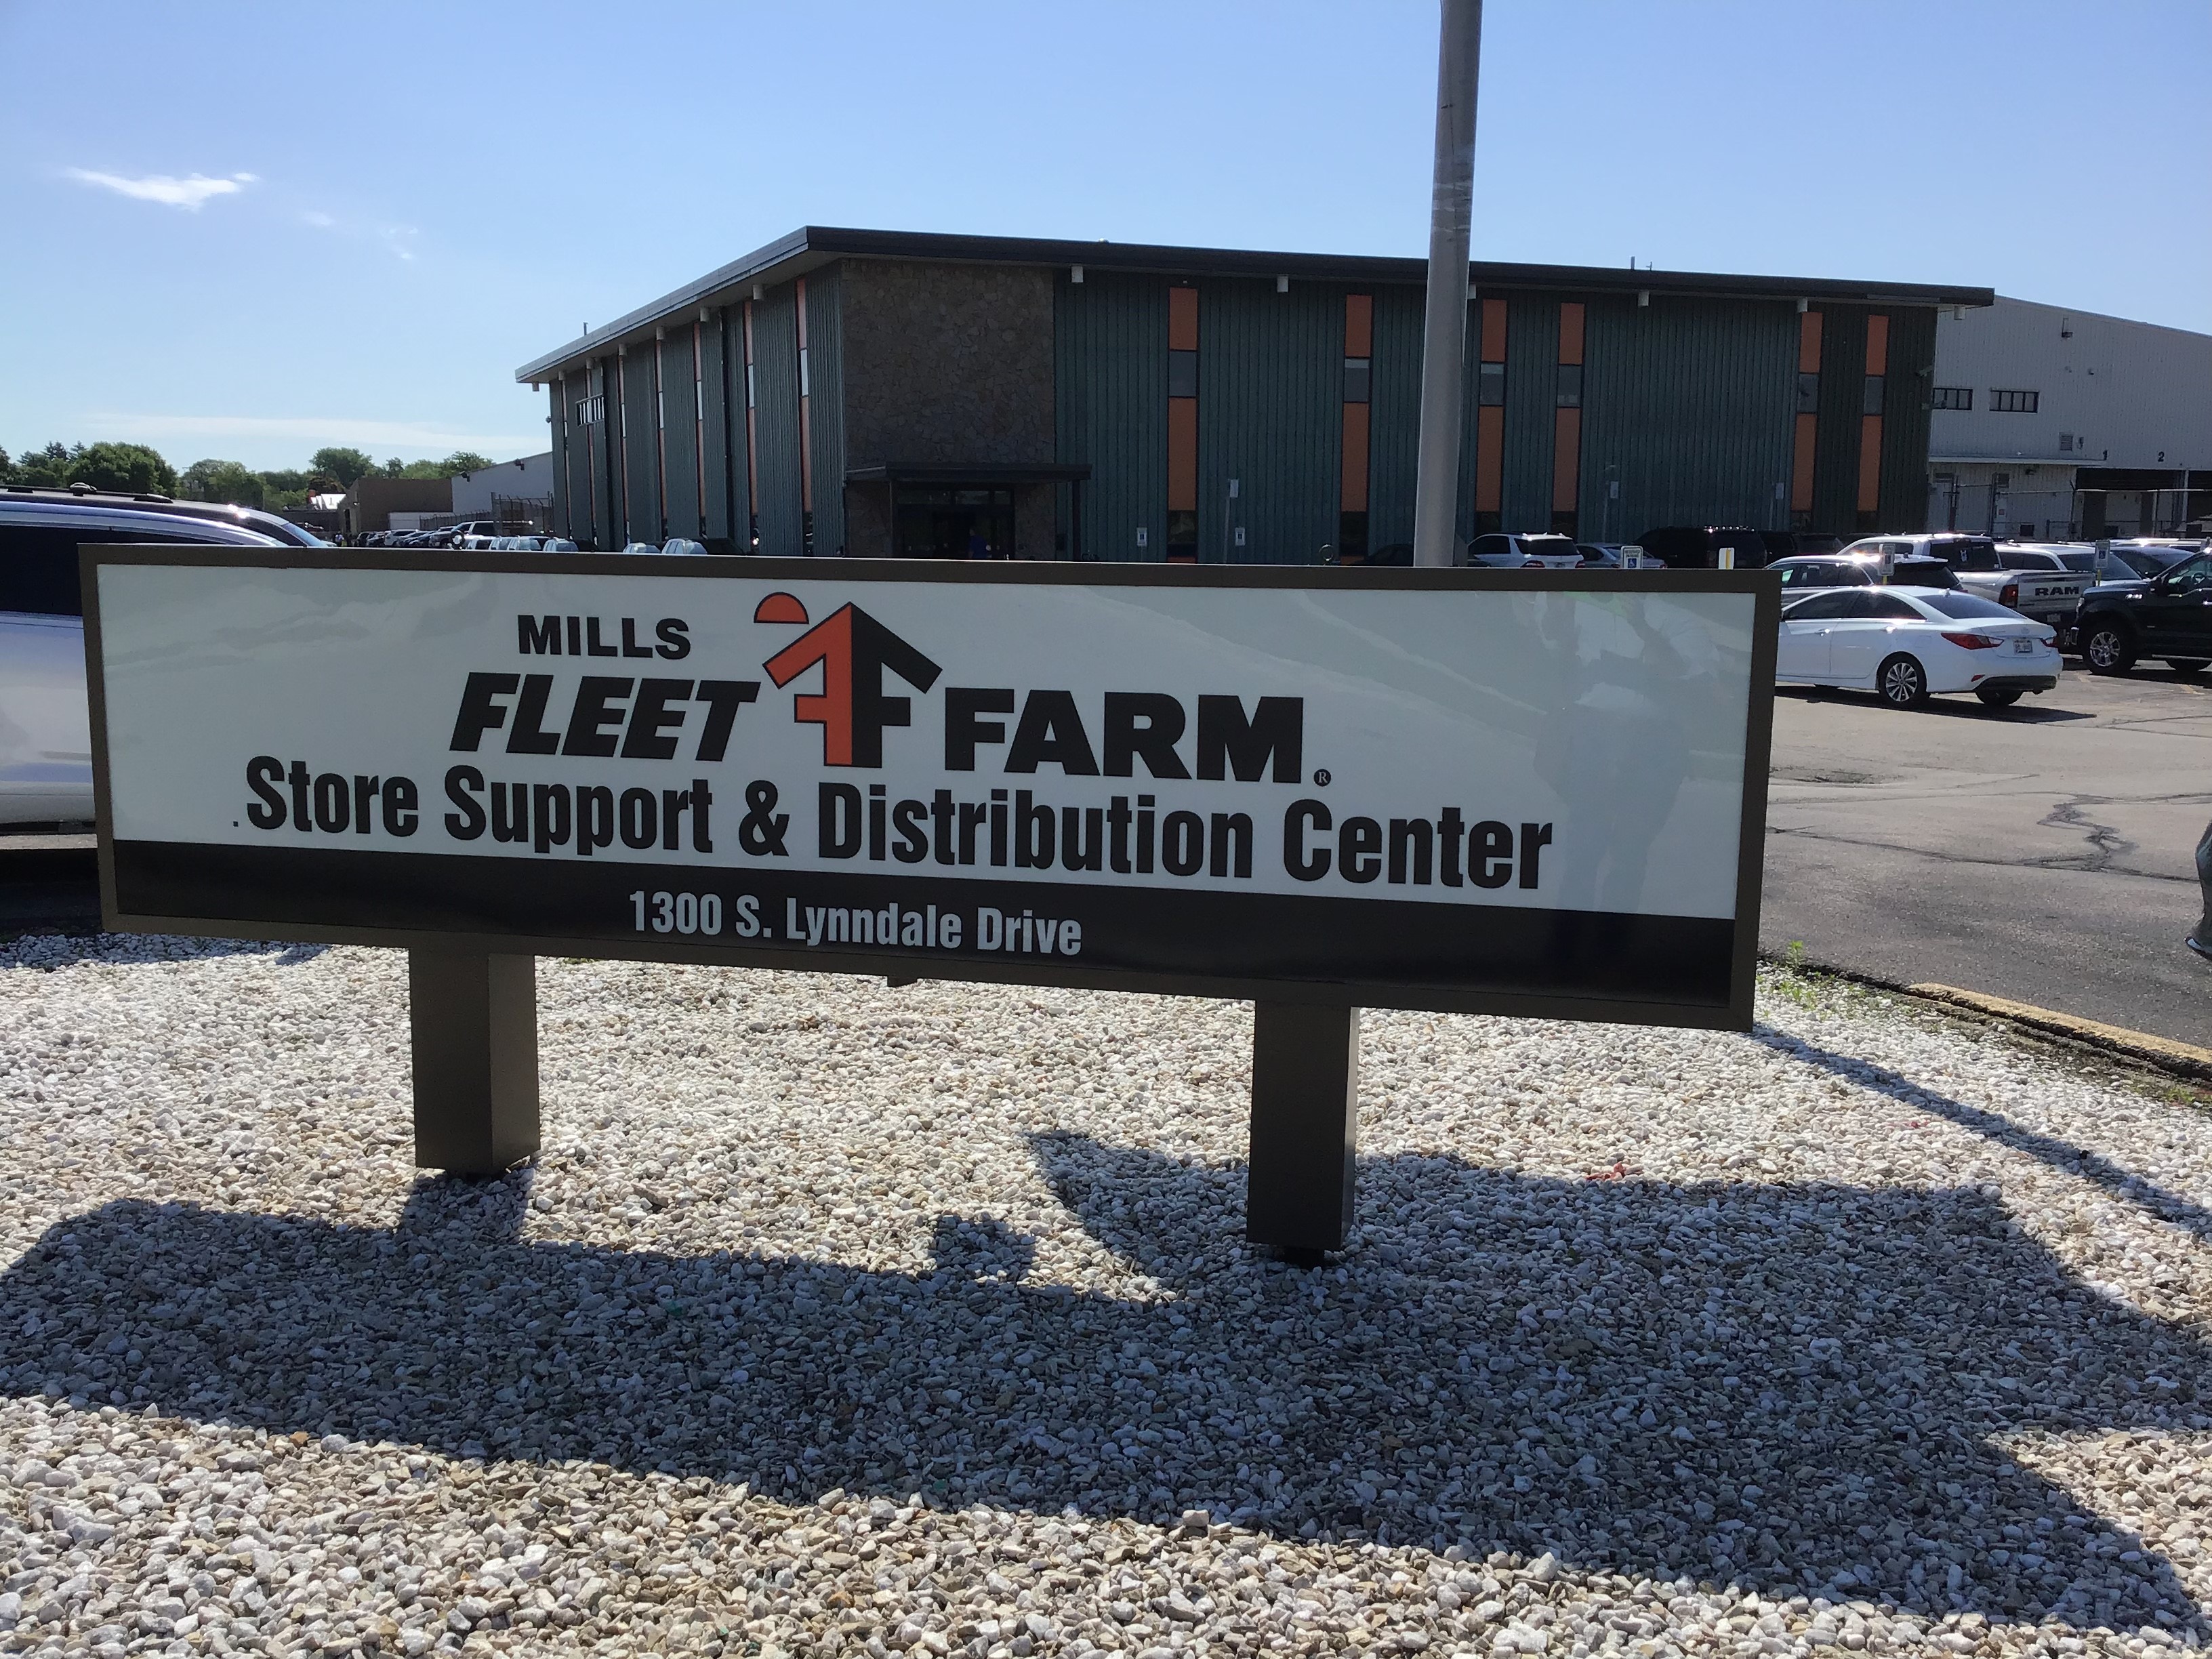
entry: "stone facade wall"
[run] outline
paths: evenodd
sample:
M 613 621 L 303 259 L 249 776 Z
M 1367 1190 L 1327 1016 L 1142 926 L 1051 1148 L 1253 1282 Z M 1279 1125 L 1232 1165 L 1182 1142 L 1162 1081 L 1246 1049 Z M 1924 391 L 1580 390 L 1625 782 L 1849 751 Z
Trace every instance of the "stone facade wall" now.
M 940 465 L 1048 463 L 1054 459 L 1054 278 L 1051 270 L 977 265 L 853 259 L 841 264 L 846 464 L 856 468 L 896 462 Z M 887 547 L 887 489 L 872 482 L 847 488 L 847 546 L 857 556 L 878 556 Z M 1054 557 L 1056 511 L 1053 488 L 1032 485 L 1016 490 L 1016 541 L 1021 557 Z
M 847 464 L 857 467 L 896 461 L 940 464 L 1050 462 L 1054 458 L 1054 280 L 1050 270 L 848 259 L 842 266 Z M 856 531 L 854 545 L 868 544 Z

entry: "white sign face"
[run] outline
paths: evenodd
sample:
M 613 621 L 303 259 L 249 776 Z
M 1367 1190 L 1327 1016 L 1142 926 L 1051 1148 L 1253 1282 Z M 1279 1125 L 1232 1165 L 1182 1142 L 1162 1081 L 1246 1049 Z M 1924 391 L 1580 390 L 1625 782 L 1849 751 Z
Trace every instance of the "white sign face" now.
M 1370 1004 L 1510 1007 L 1530 997 L 1674 1010 L 1702 1024 L 1748 1012 L 1741 901 L 1762 813 L 1767 675 L 1756 674 L 1756 578 L 1498 580 L 1492 573 L 1249 573 L 1091 567 L 573 558 L 537 569 L 402 569 L 349 556 L 307 564 L 166 563 L 154 550 L 98 556 L 96 644 L 103 802 L 117 915 L 328 937 L 478 935 L 904 973 L 1221 988 L 1334 987 Z

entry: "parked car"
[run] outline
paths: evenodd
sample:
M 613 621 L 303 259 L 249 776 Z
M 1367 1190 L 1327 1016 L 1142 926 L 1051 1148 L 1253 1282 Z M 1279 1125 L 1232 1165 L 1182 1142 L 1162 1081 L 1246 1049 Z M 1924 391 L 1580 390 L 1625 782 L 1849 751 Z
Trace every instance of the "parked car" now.
M 1990 707 L 2008 707 L 2027 693 L 2041 693 L 2057 686 L 2062 665 L 2052 629 L 1979 596 L 1942 588 L 1849 587 L 1810 594 L 1785 606 L 1776 659 L 1778 684 L 1870 689 L 1894 708 L 1917 708 L 1932 695 L 1972 692 Z
M 1810 556 L 1837 552 L 1844 545 L 1844 538 L 1834 534 L 1799 531 L 1763 530 L 1758 532 L 1766 550 L 1766 562 L 1770 564 L 1786 557 Z
M 1569 569 L 1579 568 L 1584 560 L 1582 551 L 1572 538 L 1553 533 L 1491 533 L 1477 536 L 1469 542 L 1463 559 L 1466 566 L 1494 568 L 1526 569 L 1535 568 Z
M 1672 568 L 1709 568 L 1719 567 L 1725 550 L 1735 568 L 1762 568 L 1769 560 L 1764 533 L 1745 526 L 1665 526 L 1646 531 L 1635 544 L 1643 549 L 1647 562 L 1658 562 Z
M 311 532 L 272 513 L 228 503 L 180 501 L 161 494 L 100 491 L 82 484 L 64 487 L 9 486 L 0 491 L 0 501 L 37 501 L 125 509 L 131 512 L 218 523 L 255 532 L 283 544 L 313 547 L 328 545 Z
M 78 548 L 83 543 L 202 544 L 261 547 L 295 544 L 217 517 L 161 512 L 152 503 L 76 499 L 49 491 L 26 496 L 0 491 L 0 824 L 88 821 L 94 810 Z
M 1830 557 L 1792 556 L 1778 559 L 1767 567 L 1779 574 L 1785 604 L 1809 591 L 1877 585 L 1881 578 L 1881 568 L 1872 561 Z
M 2190 556 L 2152 575 L 2097 584 L 2084 591 L 2072 627 L 2084 660 L 2092 672 L 2109 675 L 2125 674 L 2142 658 L 2160 659 L 2179 674 L 2200 674 L 2212 660 L 2212 551 Z
M 1874 558 L 1887 568 L 1902 561 L 1943 562 L 1956 574 L 1958 586 L 2053 628 L 2063 642 L 2088 576 L 2073 571 L 2008 568 L 1997 542 L 1989 536 L 1940 532 L 1863 538 L 1843 550 L 1846 556 Z

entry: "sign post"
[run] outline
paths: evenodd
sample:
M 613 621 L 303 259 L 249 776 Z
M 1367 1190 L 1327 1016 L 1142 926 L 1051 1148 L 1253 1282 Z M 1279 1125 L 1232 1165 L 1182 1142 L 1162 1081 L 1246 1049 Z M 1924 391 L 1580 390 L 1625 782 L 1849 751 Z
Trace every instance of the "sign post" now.
M 1395 1007 L 1746 1029 L 1750 1020 L 1778 588 L 1767 573 L 1197 567 L 485 555 L 465 569 L 407 552 L 131 547 L 83 551 L 104 916 L 113 928 L 383 945 L 409 950 L 418 1162 L 478 1174 L 528 1159 L 538 1144 L 533 957 L 601 957 L 1212 996 L 1255 1003 L 1249 1237 L 1306 1261 L 1346 1241 L 1355 1147 L 1358 1008 Z

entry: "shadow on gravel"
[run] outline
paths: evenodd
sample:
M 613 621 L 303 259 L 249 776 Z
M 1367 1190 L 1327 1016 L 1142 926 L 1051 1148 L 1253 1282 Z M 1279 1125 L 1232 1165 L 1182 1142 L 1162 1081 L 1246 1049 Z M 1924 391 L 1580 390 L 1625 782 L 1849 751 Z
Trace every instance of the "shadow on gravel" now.
M 1893 1071 L 1811 1043 L 1762 1024 L 1753 1029 L 1753 1039 L 1791 1059 L 1803 1062 L 1931 1114 L 2125 1198 L 2163 1220 L 2212 1242 L 2212 1211 L 2145 1180 L 2106 1158 L 2067 1141 L 2023 1127 L 2000 1114 L 1968 1105 L 1934 1092 Z
M 88 963 L 126 965 L 257 956 L 272 957 L 278 966 L 296 966 L 316 959 L 330 946 L 198 937 L 103 933 L 95 928 L 84 933 L 27 933 L 0 941 L 0 964 L 52 969 Z
M 1252 1261 L 1237 1239 L 1243 1174 L 1070 1137 L 1041 1137 L 1035 1151 L 1075 1221 L 1167 1289 L 1141 1303 L 1029 1281 L 1033 1244 L 989 1219 L 944 1218 L 931 1273 L 882 1273 L 811 1259 L 633 1252 L 521 1238 L 529 1176 L 489 1183 L 421 1182 L 394 1231 L 125 1200 L 58 1224 L 0 1278 L 0 1388 L 502 1460 L 580 1459 L 732 1480 L 799 1498 L 829 1489 L 1163 1519 L 1193 1506 L 1279 1534 L 1356 1531 L 1390 1541 L 1554 1552 L 1583 1567 L 1884 1598 L 1915 1610 L 2134 1626 L 2157 1618 L 2203 1629 L 2168 1565 L 1998 1449 L 2008 1432 L 2189 1425 L 2212 1357 L 2190 1335 L 2091 1291 L 1975 1191 L 1536 1179 L 1434 1157 L 1370 1160 L 1360 1176 L 1367 1222 L 1341 1279 Z

